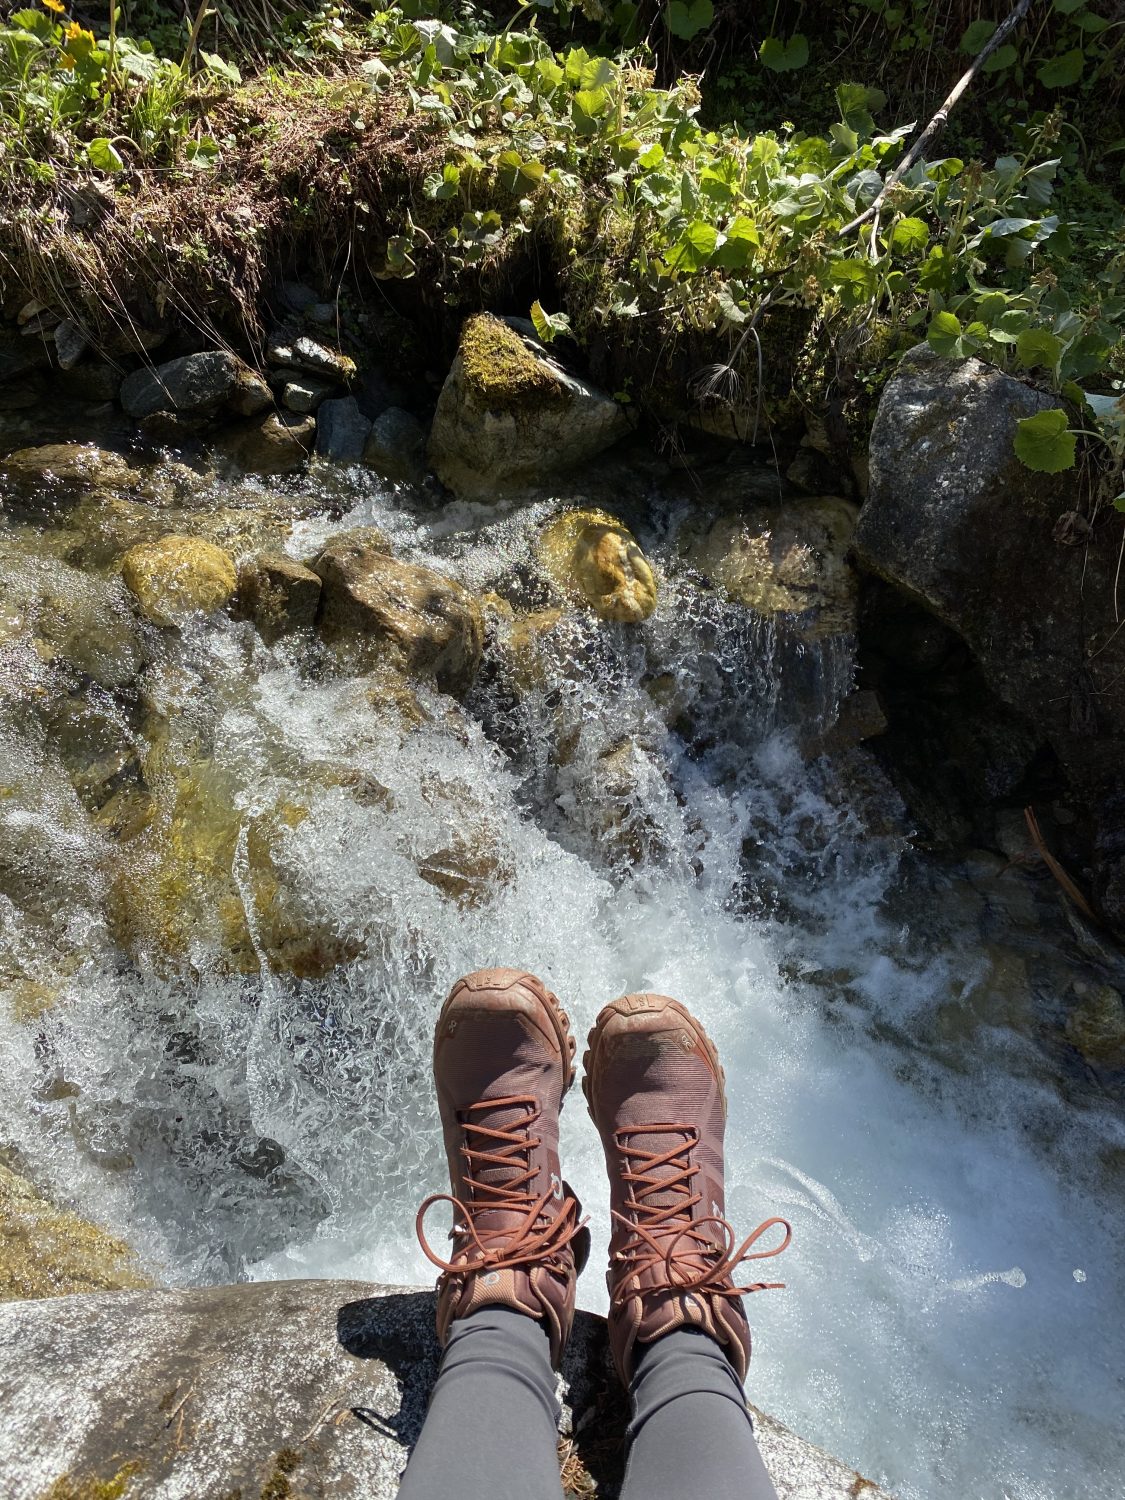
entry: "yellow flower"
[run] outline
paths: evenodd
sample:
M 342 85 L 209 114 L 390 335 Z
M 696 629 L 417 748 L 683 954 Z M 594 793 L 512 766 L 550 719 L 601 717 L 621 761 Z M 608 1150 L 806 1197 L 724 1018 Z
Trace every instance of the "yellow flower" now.
M 46 9 L 61 15 L 66 13 L 66 6 L 62 0 L 41 0 Z

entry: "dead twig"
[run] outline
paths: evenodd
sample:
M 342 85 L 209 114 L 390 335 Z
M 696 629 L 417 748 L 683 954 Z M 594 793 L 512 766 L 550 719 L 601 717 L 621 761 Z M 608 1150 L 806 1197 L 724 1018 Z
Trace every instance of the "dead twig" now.
M 1019 0 L 1010 15 L 1003 21 L 946 98 L 939 109 L 900 163 L 887 177 L 882 188 L 868 207 L 840 230 L 839 237 L 843 238 L 869 220 L 877 217 L 882 203 L 888 192 L 901 181 L 910 168 L 946 125 L 949 115 L 989 57 L 1024 19 L 1031 7 L 1032 0 Z
M 1033 844 L 1044 863 L 1064 893 L 1085 916 L 1096 925 L 1100 925 L 1099 919 L 1082 892 L 1047 847 L 1032 807 L 1026 807 L 1025 812 L 1025 819 Z

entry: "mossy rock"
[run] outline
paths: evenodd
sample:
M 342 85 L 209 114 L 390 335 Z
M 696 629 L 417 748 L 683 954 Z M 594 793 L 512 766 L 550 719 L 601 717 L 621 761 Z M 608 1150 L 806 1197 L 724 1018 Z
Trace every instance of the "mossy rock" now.
M 237 572 L 232 558 L 219 547 L 195 537 L 169 534 L 156 541 L 137 545 L 126 552 L 121 565 L 122 576 L 142 615 L 153 623 L 162 626 L 180 625 L 195 613 L 209 614 L 224 608 L 231 600 L 237 588 Z
M 460 347 L 464 384 L 489 410 L 514 412 L 549 404 L 566 406 L 573 398 L 573 394 L 550 366 L 534 354 L 526 338 L 498 317 L 485 313 L 470 318 L 463 329 Z
M 584 509 L 565 513 L 545 528 L 538 545 L 538 559 L 556 588 L 569 599 L 586 603 L 601 619 L 635 624 L 647 619 L 657 605 L 657 585 L 651 566 L 631 532 L 616 518 L 602 510 Z
M 144 1288 L 152 1283 L 140 1270 L 128 1246 L 104 1230 L 45 1200 L 26 1179 L 0 1164 L 0 1302 L 59 1296 L 82 1292 Z
M 469 318 L 462 331 L 460 347 L 438 400 L 428 450 L 429 464 L 442 482 L 464 499 L 487 500 L 509 491 L 535 486 L 553 474 L 585 464 L 628 432 L 632 423 L 624 409 L 612 397 L 565 369 L 538 340 L 490 314 Z
M 333 924 L 308 909 L 287 866 L 288 845 L 311 815 L 306 802 L 285 797 L 246 820 L 235 804 L 236 789 L 224 771 L 209 759 L 184 760 L 167 740 L 154 746 L 146 760 L 145 779 L 154 790 L 143 813 L 135 809 L 111 858 L 107 919 L 114 941 L 135 959 L 168 974 L 206 965 L 220 972 L 259 973 L 263 956 L 273 970 L 300 978 L 318 978 L 359 955 L 361 943 L 338 932 Z M 244 885 L 235 878 L 242 836 L 246 835 Z M 248 897 L 252 906 L 253 930 L 245 908 Z

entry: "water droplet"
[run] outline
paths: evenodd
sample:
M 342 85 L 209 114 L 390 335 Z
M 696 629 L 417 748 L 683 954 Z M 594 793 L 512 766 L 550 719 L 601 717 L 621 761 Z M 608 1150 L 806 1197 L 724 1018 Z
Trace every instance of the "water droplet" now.
M 1076 1283 L 1081 1284 L 1087 1282 L 1087 1276 L 1084 1270 L 1077 1268 L 1073 1270 L 1073 1277 Z

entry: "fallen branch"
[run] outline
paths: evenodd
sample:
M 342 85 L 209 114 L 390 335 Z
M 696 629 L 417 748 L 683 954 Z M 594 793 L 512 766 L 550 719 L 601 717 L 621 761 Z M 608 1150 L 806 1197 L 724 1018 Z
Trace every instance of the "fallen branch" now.
M 1099 924 L 1099 920 L 1086 898 L 1062 866 L 1049 851 L 1039 827 L 1033 808 L 1027 807 L 1024 814 L 1031 839 L 1039 855 L 1063 891 L 1085 916 L 1095 924 Z
M 1010 15 L 1003 21 L 946 98 L 939 109 L 898 166 L 887 177 L 882 188 L 868 207 L 840 230 L 838 235 L 842 238 L 869 220 L 877 217 L 882 202 L 889 190 L 900 181 L 945 126 L 951 112 L 991 54 L 996 50 L 1024 19 L 1031 7 L 1032 0 L 1018 0 Z

